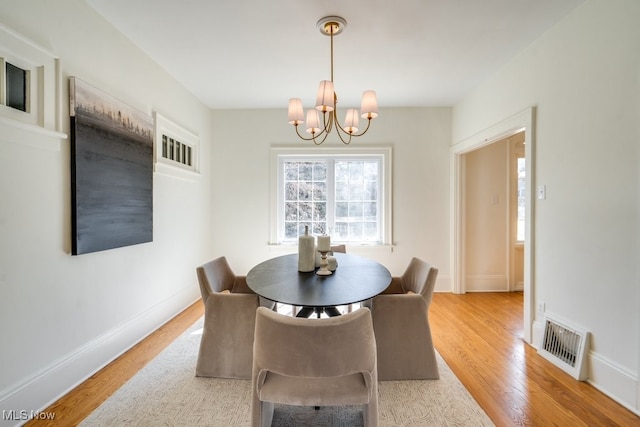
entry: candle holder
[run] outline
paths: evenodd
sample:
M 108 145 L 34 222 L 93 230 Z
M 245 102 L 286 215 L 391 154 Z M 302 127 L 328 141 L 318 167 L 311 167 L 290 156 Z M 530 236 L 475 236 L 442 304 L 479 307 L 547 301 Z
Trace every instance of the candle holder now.
M 327 276 L 332 274 L 332 272 L 327 268 L 328 266 L 327 255 L 329 251 L 325 251 L 317 250 L 319 251 L 321 255 L 320 266 L 318 270 L 316 272 L 317 275 L 323 276 Z

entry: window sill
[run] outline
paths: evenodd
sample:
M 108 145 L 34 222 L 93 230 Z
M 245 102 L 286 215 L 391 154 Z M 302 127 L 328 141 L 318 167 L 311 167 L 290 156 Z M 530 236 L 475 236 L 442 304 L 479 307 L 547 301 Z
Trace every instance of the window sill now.
M 201 175 L 197 172 L 168 164 L 158 162 L 154 164 L 154 172 L 157 174 L 185 180 L 193 182 L 197 182 Z
M 0 126 L 8 128 L 0 133 L 2 135 L 0 139 L 10 142 L 19 142 L 23 144 L 50 151 L 60 151 L 61 147 L 61 140 L 67 139 L 67 134 L 16 120 L 0 116 Z
M 347 253 L 356 255 L 367 256 L 382 254 L 389 254 L 393 252 L 395 247 L 394 245 L 390 245 L 378 244 L 374 245 L 358 244 L 347 244 Z M 297 252 L 298 244 L 279 244 L 275 243 L 273 244 L 269 244 L 269 252 L 275 256 L 284 255 Z

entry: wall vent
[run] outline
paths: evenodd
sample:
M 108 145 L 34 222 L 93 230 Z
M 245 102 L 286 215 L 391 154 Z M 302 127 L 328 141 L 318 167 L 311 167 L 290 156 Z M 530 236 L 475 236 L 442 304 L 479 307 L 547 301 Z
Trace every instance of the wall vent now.
M 589 341 L 589 333 L 585 330 L 571 326 L 566 322 L 557 318 L 557 316 L 546 314 L 544 332 L 541 344 L 538 351 L 542 356 L 571 375 L 576 379 L 582 381 L 586 380 L 588 375 L 587 365 L 585 356 L 588 351 Z

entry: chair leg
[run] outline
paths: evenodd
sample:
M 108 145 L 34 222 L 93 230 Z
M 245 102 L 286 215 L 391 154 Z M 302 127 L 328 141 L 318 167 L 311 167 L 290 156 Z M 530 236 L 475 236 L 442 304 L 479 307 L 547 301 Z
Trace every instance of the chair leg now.
M 260 417 L 261 415 L 261 420 L 260 427 L 271 427 L 274 413 L 274 404 L 271 402 L 261 402 L 261 410 Z

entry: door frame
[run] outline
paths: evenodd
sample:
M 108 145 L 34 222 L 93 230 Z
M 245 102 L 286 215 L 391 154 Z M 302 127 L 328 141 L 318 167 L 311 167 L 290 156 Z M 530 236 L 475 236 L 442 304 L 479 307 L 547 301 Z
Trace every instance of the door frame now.
M 532 344 L 532 333 L 534 306 L 533 292 L 534 284 L 533 270 L 534 262 L 534 211 L 533 207 L 534 203 L 535 144 L 535 107 L 530 107 L 468 138 L 454 144 L 450 150 L 451 196 L 451 208 L 452 218 L 450 230 L 451 250 L 450 258 L 451 262 L 450 268 L 453 293 L 462 294 L 466 292 L 464 281 L 464 206 L 463 201 L 464 187 L 464 154 L 490 144 L 509 137 L 521 131 L 525 131 L 525 154 L 527 165 L 527 173 L 525 179 L 525 217 L 524 270 L 524 305 L 523 309 L 524 321 L 523 325 L 524 339 L 527 343 Z

